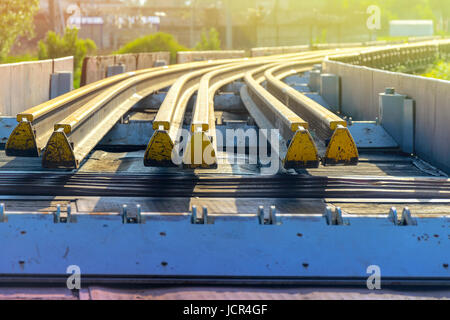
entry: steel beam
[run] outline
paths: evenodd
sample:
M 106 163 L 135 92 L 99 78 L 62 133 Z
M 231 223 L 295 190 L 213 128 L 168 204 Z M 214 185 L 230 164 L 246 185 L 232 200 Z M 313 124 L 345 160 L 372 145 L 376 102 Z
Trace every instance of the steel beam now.
M 17 114 L 17 125 L 9 137 L 5 147 L 6 155 L 13 156 L 38 157 L 46 145 L 50 136 L 52 135 L 55 124 L 67 117 L 109 88 L 121 82 L 140 75 L 167 70 L 167 67 L 163 67 L 145 69 L 113 76 L 87 85 Z M 198 67 L 206 63 L 204 62 L 196 62 L 188 64 L 172 66 L 168 69 L 186 69 Z
M 356 145 L 347 127 L 346 121 L 327 109 L 298 91 L 290 87 L 279 79 L 284 74 L 282 70 L 291 70 L 296 68 L 300 69 L 304 68 L 304 64 L 294 63 L 288 63 L 270 69 L 265 72 L 265 76 L 267 80 L 267 90 L 271 93 L 292 110 L 308 122 L 311 129 L 317 137 L 327 142 L 327 147 L 325 152 L 322 157 L 322 163 L 325 165 L 334 165 L 338 164 L 351 165 L 357 165 L 359 156 Z M 279 76 L 274 76 L 278 72 Z
M 195 65 L 184 65 L 184 67 L 162 67 L 156 71 L 139 75 L 118 83 L 91 100 L 64 119 L 55 124 L 53 132 L 46 146 L 42 162 L 44 167 L 51 168 L 77 168 L 80 163 L 103 137 L 120 119 L 131 107 L 146 96 L 172 84 L 185 73 L 206 67 L 207 62 Z
M 29 109 L 17 115 L 17 125 L 9 137 L 5 149 L 7 156 L 15 156 L 38 157 L 45 146 L 49 138 L 53 131 L 53 125 L 67 116 L 92 99 L 104 89 L 136 75 L 138 72 L 128 72 L 90 84 Z
M 314 58 L 319 59 L 323 59 L 330 51 L 320 52 L 292 55 L 256 58 L 241 64 L 220 69 L 209 73 L 203 76 L 200 82 L 196 103 L 194 108 L 191 126 L 192 135 L 188 143 L 183 159 L 184 166 L 190 168 L 213 168 L 217 167 L 216 151 L 215 123 L 214 112 L 214 95 L 219 88 L 227 84 L 244 77 L 245 73 L 271 63 L 286 61 L 296 61 Z M 322 60 L 314 60 L 317 62 Z
M 182 128 L 184 117 L 189 100 L 198 89 L 200 80 L 204 74 L 221 68 L 222 66 L 217 66 L 217 63 L 211 63 L 211 67 L 206 69 L 186 74 L 181 77 L 172 85 L 159 109 L 159 110 L 153 122 L 153 129 L 155 130 L 147 146 L 144 157 L 144 166 L 156 166 L 163 167 L 176 165 L 173 160 L 174 147 L 178 140 L 181 127 Z
M 286 169 L 291 168 L 303 168 L 318 167 L 319 161 L 317 149 L 311 136 L 308 131 L 308 123 L 301 118 L 263 88 L 260 83 L 265 79 L 260 75 L 273 65 L 269 65 L 247 73 L 244 78 L 247 86 L 241 89 L 241 95 L 243 102 L 250 114 L 254 119 L 260 129 L 279 129 L 281 140 L 279 153 L 279 157 L 282 161 L 283 165 Z

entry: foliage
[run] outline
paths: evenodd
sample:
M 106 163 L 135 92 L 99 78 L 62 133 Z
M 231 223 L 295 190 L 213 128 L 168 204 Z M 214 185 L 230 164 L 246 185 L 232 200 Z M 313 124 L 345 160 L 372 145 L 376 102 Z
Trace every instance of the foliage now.
M 0 61 L 2 61 L 7 55 L 18 37 L 22 36 L 26 36 L 30 37 L 33 36 L 34 26 L 34 14 L 37 12 L 39 4 L 39 0 L 0 0 Z
M 154 34 L 148 35 L 134 40 L 128 43 L 121 48 L 116 52 L 119 54 L 131 53 L 154 52 L 166 51 L 170 52 L 172 62 L 176 62 L 176 55 L 178 51 L 185 51 L 188 49 L 183 46 L 177 42 L 173 35 L 161 32 L 159 32 Z
M 69 56 L 74 56 L 74 67 L 76 68 L 80 67 L 85 56 L 95 53 L 96 47 L 95 43 L 90 39 L 78 39 L 78 29 L 74 28 L 73 29 L 67 28 L 63 36 L 62 37 L 54 32 L 50 31 L 47 34 L 45 39 L 39 42 L 39 54 L 38 52 L 39 59 L 51 59 Z
M 52 59 L 69 56 L 74 56 L 74 86 L 78 88 L 81 74 L 82 63 L 85 56 L 93 54 L 96 50 L 96 44 L 90 39 L 78 39 L 78 29 L 74 28 L 73 29 L 67 28 L 63 36 L 62 37 L 54 32 L 50 31 L 47 34 L 45 39 L 39 42 L 39 51 L 38 55 L 39 59 Z
M 29 54 L 23 54 L 25 55 L 11 56 L 7 56 L 0 62 L 6 64 L 11 63 L 15 63 L 27 61 L 34 61 L 38 60 L 37 56 Z
M 221 42 L 219 38 L 219 34 L 217 30 L 215 28 L 211 28 L 208 34 L 204 31 L 202 32 L 201 37 L 201 41 L 197 43 L 195 49 L 200 51 L 215 50 L 221 50 Z
M 436 78 L 446 80 L 450 80 L 450 62 L 446 62 L 441 60 L 436 62 L 421 76 Z

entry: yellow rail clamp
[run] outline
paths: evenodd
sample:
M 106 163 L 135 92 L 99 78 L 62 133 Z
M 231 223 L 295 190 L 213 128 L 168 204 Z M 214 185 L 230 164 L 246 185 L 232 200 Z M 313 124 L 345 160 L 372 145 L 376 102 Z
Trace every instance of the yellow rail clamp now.
M 359 156 L 357 148 L 355 143 L 348 129 L 342 125 L 338 125 L 331 138 L 329 143 L 325 154 L 322 160 L 323 165 L 335 165 L 339 164 L 350 165 L 357 165 Z
M 302 127 L 300 127 L 295 133 L 290 143 L 285 157 L 283 161 L 283 165 L 285 169 L 296 168 L 317 168 L 319 165 L 319 160 L 318 151 L 316 146 L 308 130 Z
M 23 118 L 14 129 L 8 139 L 5 148 L 5 152 L 7 156 L 35 157 L 39 157 L 41 149 L 37 147 L 35 133 L 30 122 Z
M 174 143 L 171 138 L 168 132 L 164 129 L 160 130 L 155 130 L 147 146 L 144 156 L 144 166 L 170 167 L 175 166 L 174 162 L 172 160 L 172 153 L 174 149 Z
M 63 128 L 59 128 L 59 129 L 53 132 L 46 146 L 42 161 L 43 167 L 48 168 L 77 168 L 79 164 L 75 157 L 74 151 L 71 144 L 68 139 L 65 133 Z
M 187 145 L 184 155 L 183 160 L 183 164 L 185 168 L 189 168 L 194 169 L 199 168 L 210 169 L 214 169 L 218 168 L 216 155 L 214 147 L 212 142 L 205 132 L 199 131 L 193 133 Z

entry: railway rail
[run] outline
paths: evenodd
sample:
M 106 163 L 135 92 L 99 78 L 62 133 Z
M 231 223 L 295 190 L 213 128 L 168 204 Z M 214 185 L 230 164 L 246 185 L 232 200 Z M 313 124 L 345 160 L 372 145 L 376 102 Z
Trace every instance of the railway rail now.
M 198 98 L 193 112 L 191 128 L 192 132 L 192 140 L 198 143 L 188 143 L 184 158 L 185 165 L 189 167 L 212 167 L 216 166 L 215 153 L 214 105 L 212 99 L 219 88 L 243 77 L 247 71 L 273 62 L 310 60 L 311 66 L 336 50 L 321 51 L 250 59 L 234 59 L 190 63 L 190 64 L 156 68 L 125 74 L 102 80 L 25 111 L 17 115 L 18 124 L 7 141 L 5 153 L 9 156 L 39 156 L 44 149 L 42 160 L 44 168 L 77 168 L 83 160 L 113 126 L 134 105 L 145 97 L 166 87 L 172 86 L 167 101 L 162 106 L 154 124 L 155 134 L 165 142 L 151 140 L 144 161 L 147 165 L 167 165 L 184 115 L 189 98 L 198 90 Z M 211 159 L 202 159 L 205 154 L 209 154 Z M 172 128 L 169 137 L 164 133 Z M 195 152 L 201 156 L 194 159 Z M 208 152 L 204 150 L 208 148 L 212 149 Z M 210 73 L 204 73 L 207 68 Z

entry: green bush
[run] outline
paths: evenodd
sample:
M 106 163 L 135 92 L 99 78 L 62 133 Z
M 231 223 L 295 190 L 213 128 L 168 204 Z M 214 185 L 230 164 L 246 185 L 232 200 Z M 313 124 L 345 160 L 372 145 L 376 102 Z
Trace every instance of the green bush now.
M 217 30 L 215 28 L 211 28 L 209 31 L 208 36 L 205 31 L 203 31 L 201 37 L 201 41 L 197 43 L 195 49 L 200 51 L 205 50 L 221 50 L 221 42 L 219 38 L 219 34 Z
M 37 56 L 29 54 L 23 54 L 25 55 L 10 56 L 6 56 L 1 62 L 2 64 L 15 63 L 29 61 L 34 61 L 38 60 Z
M 61 36 L 51 31 L 48 32 L 45 39 L 39 42 L 39 50 L 38 55 L 39 59 L 53 59 L 68 56 L 74 56 L 74 86 L 75 88 L 79 87 L 81 73 L 82 63 L 85 56 L 95 53 L 96 49 L 95 43 L 90 39 L 78 39 L 78 29 L 74 28 L 73 29 L 67 28 L 63 36 Z
M 134 53 L 153 52 L 168 51 L 171 55 L 171 59 L 172 63 L 176 62 L 176 55 L 178 51 L 186 51 L 187 49 L 176 41 L 172 35 L 161 32 L 156 33 L 136 39 L 128 43 L 121 48 L 116 52 L 119 54 Z
M 450 80 L 450 62 L 440 61 L 438 61 L 433 64 L 433 66 L 429 68 L 425 74 L 422 74 L 422 76 L 440 79 L 446 80 Z

